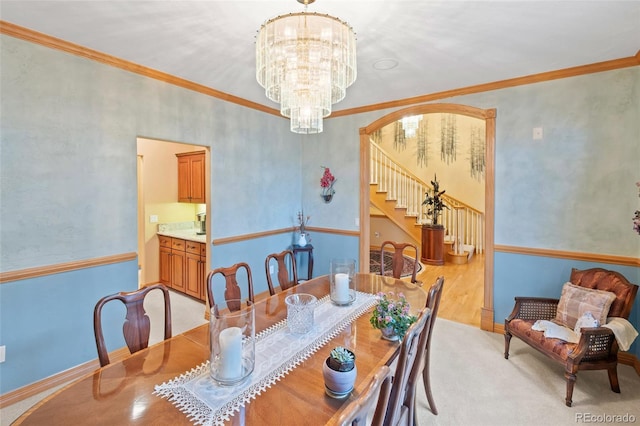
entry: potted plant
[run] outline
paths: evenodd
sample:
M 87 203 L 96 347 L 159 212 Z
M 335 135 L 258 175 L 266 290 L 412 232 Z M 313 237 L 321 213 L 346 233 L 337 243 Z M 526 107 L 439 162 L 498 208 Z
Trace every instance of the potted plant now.
M 434 179 L 431 183 L 433 187 L 432 194 L 428 190 L 425 194 L 425 199 L 422 204 L 428 207 L 425 215 L 430 218 L 430 224 L 426 224 L 422 226 L 422 247 L 421 262 L 432 265 L 440 265 L 444 264 L 444 226 L 438 223 L 441 212 L 445 208 L 450 209 L 444 203 L 441 198 L 446 190 L 440 190 L 436 175 L 434 175 Z
M 441 197 L 445 192 L 445 190 L 440 191 L 439 186 L 436 175 L 434 175 L 434 179 L 431 183 L 433 187 L 432 195 L 428 190 L 425 194 L 425 199 L 422 204 L 428 206 L 426 214 L 431 220 L 431 225 L 438 225 L 438 219 L 440 215 L 442 210 L 445 208 L 449 209 L 449 207 L 444 204 Z
M 355 363 L 355 355 L 352 351 L 341 346 L 338 346 L 333 349 L 323 365 L 323 375 L 325 383 L 325 390 L 328 395 L 334 398 L 342 398 L 347 396 L 353 389 L 357 373 L 357 369 Z
M 389 292 L 387 293 L 381 292 L 376 295 L 378 302 L 374 309 L 370 318 L 370 322 L 374 328 L 380 329 L 384 339 L 393 341 L 402 339 L 411 325 L 418 317 L 410 314 L 410 305 L 403 293 L 398 293 L 398 298 L 394 300 L 395 292 Z

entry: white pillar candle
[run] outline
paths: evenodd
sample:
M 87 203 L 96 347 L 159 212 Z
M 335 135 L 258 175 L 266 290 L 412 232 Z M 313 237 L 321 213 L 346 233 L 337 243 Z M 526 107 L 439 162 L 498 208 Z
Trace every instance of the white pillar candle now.
M 337 273 L 334 278 L 335 286 L 334 300 L 337 302 L 348 302 L 350 298 L 349 291 L 349 275 L 345 273 Z
M 228 380 L 239 379 L 242 375 L 242 333 L 240 327 L 229 327 L 229 328 L 222 330 L 219 335 L 220 353 L 220 368 L 219 375 L 221 379 Z

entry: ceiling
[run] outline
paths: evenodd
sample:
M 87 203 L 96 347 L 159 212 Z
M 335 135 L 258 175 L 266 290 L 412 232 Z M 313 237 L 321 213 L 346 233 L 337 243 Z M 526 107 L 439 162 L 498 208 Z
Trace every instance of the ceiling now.
M 634 56 L 640 48 L 640 1 L 504 1 L 318 0 L 308 7 L 309 11 L 333 15 L 351 24 L 357 35 L 358 78 L 347 91 L 346 99 L 333 106 L 334 111 L 366 106 L 491 82 L 604 61 Z M 0 1 L 0 19 L 104 53 L 201 84 L 220 91 L 273 108 L 279 107 L 267 99 L 255 76 L 255 35 L 263 22 L 278 15 L 302 11 L 305 7 L 294 0 L 278 1 L 262 0 L 204 1 L 117 1 L 79 0 L 65 1 Z M 392 69 L 375 69 L 378 62 L 383 65 L 398 62 Z

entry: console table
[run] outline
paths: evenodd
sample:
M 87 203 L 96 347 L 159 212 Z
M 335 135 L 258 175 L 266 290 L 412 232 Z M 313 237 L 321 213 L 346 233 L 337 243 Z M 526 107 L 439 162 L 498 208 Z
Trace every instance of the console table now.
M 292 245 L 292 251 L 297 263 L 297 253 L 306 253 L 308 257 L 308 263 L 307 274 L 306 278 L 298 276 L 298 280 L 309 280 L 312 278 L 313 266 L 313 247 L 311 244 L 307 244 L 304 246 L 302 246 L 295 244 Z

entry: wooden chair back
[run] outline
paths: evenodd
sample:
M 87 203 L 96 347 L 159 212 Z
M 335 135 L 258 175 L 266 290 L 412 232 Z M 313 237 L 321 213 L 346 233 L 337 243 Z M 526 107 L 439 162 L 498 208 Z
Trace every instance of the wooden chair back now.
M 570 279 L 571 283 L 582 287 L 604 291 L 608 291 L 616 294 L 616 298 L 612 303 L 607 317 L 618 317 L 628 319 L 638 291 L 638 286 L 628 281 L 623 275 L 618 272 L 599 268 L 592 268 L 584 270 L 580 270 L 572 268 Z
M 215 269 L 208 274 L 207 281 L 207 292 L 209 308 L 213 307 L 215 303 L 213 293 L 213 288 L 214 278 L 218 275 L 224 277 L 225 283 L 225 288 L 224 295 L 227 307 L 231 311 L 236 311 L 241 309 L 241 303 L 237 302 L 242 298 L 242 293 L 238 283 L 238 279 L 240 275 L 245 278 L 248 294 L 248 299 L 251 303 L 255 302 L 251 270 L 248 264 L 241 262 L 228 267 L 222 267 Z M 239 274 L 240 269 L 245 271 Z
M 416 321 L 411 325 L 402 341 L 392 386 L 391 393 L 384 421 L 384 426 L 408 425 L 412 425 L 414 421 L 413 410 L 413 406 L 406 402 L 412 398 L 406 396 L 411 392 L 410 387 L 416 384 L 409 379 L 414 369 L 414 364 L 420 361 L 420 355 L 423 351 L 426 344 L 426 336 L 423 332 L 429 321 L 431 314 L 429 309 L 425 307 L 420 313 Z
M 119 300 L 126 306 L 126 318 L 123 325 L 123 332 L 125 341 L 130 352 L 134 353 L 140 350 L 148 347 L 150 332 L 150 320 L 144 309 L 144 300 L 148 293 L 154 290 L 158 289 L 162 291 L 164 298 L 164 339 L 170 338 L 172 334 L 171 327 L 171 320 L 170 299 L 168 289 L 161 283 L 130 292 L 121 292 L 104 297 L 99 300 L 95 306 L 94 311 L 94 332 L 100 365 L 104 366 L 110 363 L 108 352 L 105 344 L 102 326 L 102 310 L 105 304 L 113 300 Z
M 400 279 L 404 266 L 405 258 L 405 250 L 409 248 L 413 250 L 407 250 L 407 257 L 413 257 L 414 263 L 411 280 L 412 283 L 417 283 L 417 277 L 416 279 L 418 264 L 418 249 L 415 244 L 390 241 L 383 241 L 380 251 L 380 274 L 384 276 L 385 274 L 385 263 L 384 261 L 385 247 L 393 247 L 392 268 L 392 276 L 397 279 Z
M 437 415 L 437 409 L 434 402 L 431 390 L 430 379 L 430 347 L 433 330 L 439 307 L 444 281 L 444 277 L 442 276 L 437 278 L 435 283 L 429 288 L 426 306 L 430 312 L 430 316 L 420 338 L 420 345 L 422 352 L 418 354 L 418 358 L 415 362 L 408 379 L 407 390 L 403 404 L 409 409 L 409 415 L 417 425 L 416 403 L 417 387 L 421 374 L 422 376 L 426 395 L 429 406 L 433 414 Z
M 431 314 L 429 321 L 429 325 L 425 327 L 426 337 L 426 344 L 424 353 L 422 359 L 421 368 L 425 390 L 430 409 L 437 416 L 438 412 L 433 399 L 430 382 L 430 348 L 433 331 L 438 312 L 444 284 L 444 277 L 441 275 L 431 287 L 428 293 L 427 306 L 430 310 Z M 414 380 L 416 381 L 419 374 L 419 369 L 416 373 Z M 414 414 L 415 412 L 415 391 L 414 393 Z
M 391 369 L 386 365 L 379 368 L 363 392 L 347 406 L 339 418 L 337 423 L 341 426 L 363 426 L 367 425 L 376 426 L 382 426 L 388 402 L 391 389 L 392 375 Z M 375 410 L 371 422 L 367 422 L 367 417 L 371 412 L 375 402 Z
M 265 260 L 265 269 L 269 291 L 271 296 L 275 295 L 275 288 L 272 281 L 272 277 L 270 271 L 270 265 L 275 262 L 277 266 L 277 279 L 281 290 L 285 290 L 298 284 L 298 277 L 295 256 L 291 250 L 286 250 L 279 253 L 273 253 L 268 255 Z

